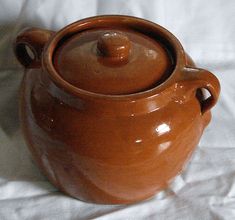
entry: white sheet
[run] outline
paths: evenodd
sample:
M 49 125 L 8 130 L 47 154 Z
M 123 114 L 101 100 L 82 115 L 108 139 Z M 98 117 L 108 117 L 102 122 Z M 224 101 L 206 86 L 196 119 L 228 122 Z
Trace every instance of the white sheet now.
M 65 1 L 61 0 L 0 0 L 0 219 L 15 220 L 22 219 L 74 219 L 78 220 L 89 219 L 105 219 L 112 220 L 125 219 L 132 220 L 136 219 L 179 220 L 198 220 L 223 219 L 230 220 L 235 219 L 235 70 L 235 0 L 200 0 L 194 1 L 180 0 L 176 1 L 164 0 L 72 0 Z M 14 57 L 12 51 L 12 41 L 19 30 L 26 26 L 33 26 L 57 30 L 74 21 L 98 14 L 126 14 L 145 18 L 160 24 L 168 29 L 177 36 L 187 51 L 194 59 L 199 66 L 210 70 L 220 79 L 222 90 L 219 102 L 213 110 L 213 120 L 206 130 L 192 159 L 182 174 L 178 176 L 168 189 L 157 194 L 152 200 L 129 206 L 111 206 L 88 204 L 71 198 L 57 191 L 40 173 L 32 160 L 19 130 L 18 109 L 18 98 L 19 84 L 23 74 L 23 70 Z

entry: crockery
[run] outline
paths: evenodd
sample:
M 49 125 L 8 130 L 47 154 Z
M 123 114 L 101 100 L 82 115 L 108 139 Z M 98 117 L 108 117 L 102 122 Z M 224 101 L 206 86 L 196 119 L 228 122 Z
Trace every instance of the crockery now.
M 116 15 L 114 16 L 98 16 L 78 21 L 56 32 L 35 28 L 26 29 L 17 36 L 14 46 L 15 54 L 19 61 L 25 68 L 25 73 L 21 87 L 21 95 L 20 110 L 22 129 L 29 148 L 37 164 L 52 183 L 62 191 L 76 198 L 89 202 L 112 204 L 131 203 L 147 199 L 166 187 L 169 182 L 179 173 L 192 154 L 198 143 L 204 129 L 211 119 L 210 109 L 216 104 L 219 94 L 220 86 L 216 77 L 208 71 L 196 67 L 190 57 L 186 54 L 178 40 L 169 32 L 160 26 L 148 21 L 133 17 Z M 210 98 L 205 98 L 202 92 L 204 88 L 210 93 Z

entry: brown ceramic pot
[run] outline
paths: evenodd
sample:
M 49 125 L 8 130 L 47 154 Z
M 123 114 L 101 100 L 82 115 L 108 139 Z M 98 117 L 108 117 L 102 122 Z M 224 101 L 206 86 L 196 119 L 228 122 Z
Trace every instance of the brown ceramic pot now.
M 25 69 L 25 74 L 22 82 L 20 110 L 22 126 L 25 138 L 34 158 L 38 165 L 52 183 L 62 191 L 74 197 L 85 201 L 106 204 L 125 204 L 140 201 L 148 198 L 167 186 L 168 182 L 180 172 L 197 145 L 204 129 L 210 120 L 210 110 L 216 103 L 219 95 L 220 87 L 218 80 L 214 75 L 206 70 L 196 68 L 193 62 L 185 52 L 177 39 L 170 33 L 159 25 L 138 18 L 126 16 L 99 16 L 82 20 L 74 23 L 57 32 L 33 28 L 22 31 L 16 39 L 14 46 L 16 56 Z M 211 96 L 205 100 L 201 88 L 207 89 Z M 29 55 L 28 46 L 33 54 Z

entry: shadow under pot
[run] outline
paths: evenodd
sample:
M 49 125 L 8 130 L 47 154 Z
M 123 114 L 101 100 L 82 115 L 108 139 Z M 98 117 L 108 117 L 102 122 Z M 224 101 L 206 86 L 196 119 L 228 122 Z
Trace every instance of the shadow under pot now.
M 159 191 L 167 187 L 168 183 L 180 172 L 192 154 L 198 143 L 204 129 L 211 119 L 210 109 L 216 104 L 220 90 L 220 86 L 216 77 L 210 72 L 196 67 L 190 57 L 186 54 L 178 40 L 169 32 L 157 24 L 138 18 L 126 16 L 99 16 L 78 21 L 56 32 L 35 28 L 23 30 L 17 37 L 14 44 L 15 54 L 19 61 L 25 68 L 25 73 L 21 87 L 20 114 L 22 127 L 25 139 L 34 159 L 43 172 L 56 187 L 67 194 L 83 201 L 106 204 L 127 204 L 137 202 L 151 197 Z M 203 97 L 203 88 L 210 94 L 208 98 Z

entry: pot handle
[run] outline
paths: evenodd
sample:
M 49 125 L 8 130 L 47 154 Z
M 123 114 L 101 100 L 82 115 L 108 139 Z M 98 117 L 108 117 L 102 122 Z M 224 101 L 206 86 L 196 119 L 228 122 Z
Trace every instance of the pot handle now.
M 54 32 L 49 30 L 42 29 L 36 28 L 26 28 L 18 34 L 15 41 L 13 46 L 15 55 L 20 63 L 26 68 L 39 68 L 41 65 L 41 57 L 43 49 L 45 45 Z
M 188 85 L 195 91 L 198 89 L 205 89 L 210 93 L 210 97 L 202 101 L 201 106 L 201 110 L 202 114 L 203 114 L 211 109 L 217 102 L 220 92 L 220 84 L 218 79 L 210 72 L 206 70 L 198 68 L 190 67 L 185 67 L 184 76 L 184 80 L 182 81 L 186 81 L 187 85 Z

